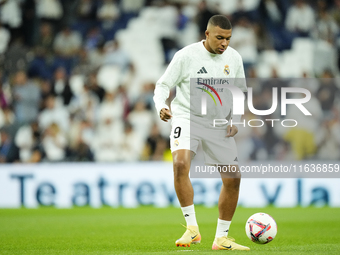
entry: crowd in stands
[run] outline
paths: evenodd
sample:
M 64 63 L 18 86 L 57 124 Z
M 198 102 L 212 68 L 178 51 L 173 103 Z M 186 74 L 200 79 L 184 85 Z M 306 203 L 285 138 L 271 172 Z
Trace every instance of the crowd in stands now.
M 313 116 L 305 116 L 296 106 L 288 105 L 286 117 L 281 115 L 280 108 L 269 116 L 254 116 L 248 110 L 244 117 L 246 121 L 253 119 L 263 119 L 263 127 L 240 127 L 236 139 L 241 160 L 292 160 L 309 159 L 340 160 L 340 89 L 339 76 L 340 56 L 340 0 L 143 0 L 0 0 L 0 163 L 20 162 L 24 163 L 73 161 L 120 162 L 148 160 L 154 161 L 171 160 L 169 145 L 170 124 L 161 121 L 154 109 L 153 96 L 156 81 L 162 74 L 176 51 L 189 44 L 205 38 L 204 33 L 208 19 L 215 14 L 226 14 L 234 25 L 231 45 L 242 55 L 247 79 L 247 86 L 253 88 L 253 104 L 256 109 L 265 110 L 272 106 L 272 87 L 300 87 L 308 89 L 312 95 L 311 99 L 305 106 Z M 283 119 L 297 119 L 298 125 L 293 128 L 285 128 L 280 124 Z M 274 125 L 265 119 L 280 119 Z M 175 96 L 175 91 L 171 91 L 170 100 Z

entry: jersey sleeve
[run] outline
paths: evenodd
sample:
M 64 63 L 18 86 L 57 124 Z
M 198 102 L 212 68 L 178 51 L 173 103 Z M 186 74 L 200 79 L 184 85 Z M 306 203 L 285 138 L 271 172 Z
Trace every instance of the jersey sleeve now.
M 183 59 L 182 55 L 178 52 L 177 52 L 168 66 L 165 72 L 157 82 L 155 88 L 153 100 L 154 100 L 157 113 L 160 113 L 161 109 L 164 108 L 169 109 L 169 107 L 165 102 L 169 96 L 170 90 L 172 88 L 180 83 L 182 79 L 183 65 L 184 60 Z

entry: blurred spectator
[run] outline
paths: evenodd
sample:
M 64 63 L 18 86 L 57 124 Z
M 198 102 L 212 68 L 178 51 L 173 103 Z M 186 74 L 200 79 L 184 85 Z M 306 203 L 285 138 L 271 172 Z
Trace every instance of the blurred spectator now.
M 76 31 L 72 31 L 69 26 L 65 26 L 62 31 L 57 34 L 54 41 L 54 48 L 56 55 L 53 65 L 55 69 L 56 68 L 62 66 L 66 69 L 67 73 L 70 74 L 75 64 L 77 56 L 81 48 L 82 42 L 81 34 Z
M 94 126 L 92 122 L 88 120 L 80 120 L 79 122 L 80 124 L 78 130 L 79 130 L 78 135 L 76 135 L 74 136 L 78 139 L 75 139 L 75 144 L 74 142 L 73 146 L 80 142 L 82 142 L 88 145 L 89 145 L 92 143 L 94 134 Z
M 315 15 L 313 10 L 311 6 L 304 0 L 295 0 L 295 3 L 289 8 L 285 23 L 287 29 L 292 32 L 296 33 L 299 36 L 308 36 L 315 24 Z
M 333 0 L 313 0 L 311 4 L 313 5 L 315 10 L 316 10 L 316 14 L 317 13 L 321 11 L 328 11 L 328 9 L 330 6 L 331 2 L 333 2 Z
M 95 2 L 96 1 L 90 0 L 80 0 L 79 2 L 78 0 L 77 12 L 77 16 L 83 21 L 90 21 L 95 20 L 96 15 Z
M 103 37 L 99 28 L 97 27 L 92 27 L 88 32 L 84 41 L 84 45 L 87 51 L 91 50 L 97 47 L 97 45 L 101 44 L 103 41 Z
M 81 37 L 79 33 L 75 31 L 72 31 L 69 26 L 65 26 L 62 30 L 62 31 L 57 34 L 55 38 L 54 45 L 54 49 L 56 53 L 60 56 L 65 57 L 72 57 L 76 54 L 77 54 L 80 49 L 82 42 L 82 41 Z
M 62 131 L 56 123 L 51 123 L 46 129 L 43 136 L 42 143 L 44 151 L 46 154 L 46 160 L 51 161 L 61 161 L 65 159 L 65 150 L 67 145 L 67 141 L 65 136 Z
M 15 143 L 16 145 L 19 149 L 19 153 L 21 162 L 30 162 L 34 150 L 36 146 L 39 146 L 40 142 L 40 134 L 39 127 L 37 122 L 32 122 L 31 124 L 20 127 L 15 137 Z
M 101 3 L 98 8 L 97 13 L 97 18 L 101 21 L 102 25 L 102 28 L 105 30 L 109 30 L 113 28 L 115 21 L 116 20 L 117 20 L 120 14 L 118 7 L 115 1 L 113 0 L 102 0 Z
M 257 46 L 256 42 L 257 42 L 255 33 L 253 28 L 249 21 L 246 17 L 241 17 L 236 23 L 233 28 L 232 41 L 231 39 L 230 46 L 236 49 L 242 57 L 245 68 L 245 71 L 250 66 L 254 64 L 257 59 Z
M 42 161 L 45 156 L 46 156 L 42 145 L 41 144 L 36 146 L 32 149 L 32 152 L 30 160 L 27 162 L 32 163 L 38 163 Z
M 123 120 L 125 121 L 130 110 L 130 104 L 126 89 L 126 87 L 124 86 L 119 86 L 118 89 L 118 93 L 119 99 L 123 107 Z
M 123 117 L 124 109 L 123 105 L 117 93 L 106 93 L 106 94 L 102 103 L 99 107 L 98 114 L 98 120 L 99 122 L 103 122 L 104 120 L 109 119 L 113 121 L 121 121 Z
M 267 130 L 264 128 L 252 127 L 250 131 L 250 139 L 252 146 L 251 145 L 252 149 L 250 155 L 250 160 L 267 160 L 268 158 L 267 148 L 265 143 L 264 136 Z
M 201 39 L 205 38 L 205 33 L 207 26 L 208 21 L 210 18 L 212 16 L 218 13 L 214 10 L 212 10 L 207 6 L 207 2 L 208 1 L 204 0 L 199 3 L 198 8 L 199 10 L 197 16 L 197 21 L 199 29 Z
M 94 48 L 90 50 L 88 55 L 90 63 L 93 68 L 98 68 L 104 64 L 104 61 L 106 57 L 106 53 L 105 46 L 104 48 L 105 43 L 104 41 L 100 41 Z
M 147 82 L 149 83 L 145 83 L 142 87 L 142 89 L 143 90 L 139 91 L 139 96 L 137 100 L 137 101 L 141 101 L 144 102 L 146 108 L 149 109 L 153 109 L 153 98 L 155 86 L 155 84 L 153 83 Z
M 97 74 L 95 72 L 91 72 L 89 76 L 86 84 L 88 85 L 90 90 L 97 95 L 98 98 L 100 103 L 103 101 L 105 94 L 105 90 L 101 87 L 99 85 L 97 81 Z
M 23 70 L 27 70 L 28 66 L 28 60 L 29 50 L 24 44 L 23 38 L 19 36 L 11 43 L 8 49 L 5 54 L 5 63 L 4 68 L 5 66 L 5 71 L 12 74 L 18 71 Z
M 338 34 L 338 27 L 335 21 L 332 17 L 328 12 L 327 10 L 323 9 L 318 11 L 318 15 L 316 21 L 315 28 L 313 32 L 313 36 L 317 39 L 325 41 L 332 45 L 336 44 L 335 43 L 336 38 Z
M 177 12 L 177 23 L 176 25 L 178 30 L 183 30 L 186 26 L 189 21 L 189 19 L 185 14 L 183 10 L 184 9 L 184 5 L 179 3 L 175 4 L 175 5 Z
M 0 93 L 2 100 L 1 98 L 0 108 L 10 106 L 12 101 L 12 90 L 11 85 L 8 80 L 9 77 L 4 75 L 4 70 L 1 70 L 0 68 Z
M 10 41 L 10 34 L 8 30 L 4 27 L 3 26 L 0 21 L 0 56 L 2 53 L 3 55 L 6 50 Z
M 119 15 L 119 10 L 115 1 L 113 0 L 102 0 L 97 12 L 97 18 L 98 16 L 99 20 L 106 21 L 115 20 Z
M 253 92 L 253 95 L 257 95 L 261 94 L 262 89 L 262 85 L 263 79 L 260 79 L 257 74 L 256 68 L 254 67 L 250 67 L 252 68 L 249 68 L 247 73 L 245 74 L 246 76 L 246 81 L 247 87 L 251 87 Z
M 173 39 L 169 38 L 161 38 L 161 42 L 163 47 L 165 62 L 167 64 L 169 64 L 172 59 L 174 55 L 178 50 L 178 48 L 177 41 Z
M 268 154 L 268 159 L 274 159 L 276 158 L 277 150 L 277 145 L 279 144 L 280 140 L 275 131 L 272 125 L 271 121 L 264 121 L 264 122 L 266 126 L 266 132 L 263 134 L 262 139 L 264 143 L 266 150 L 267 156 Z M 266 119 L 275 119 L 275 117 L 273 116 L 266 116 Z
M 112 40 L 114 41 L 107 43 L 109 44 L 108 47 L 109 49 L 104 60 L 104 64 L 109 65 L 116 65 L 120 67 L 123 72 L 126 71 L 129 66 L 130 62 L 130 59 L 128 53 L 121 47 L 120 46 L 118 41 L 116 40 Z
M 92 152 L 87 144 L 81 141 L 75 145 L 77 146 L 70 150 L 69 160 L 73 161 L 74 162 L 90 162 L 94 161 L 94 157 Z
M 76 118 L 81 119 L 83 119 L 90 122 L 90 123 L 94 123 L 97 121 L 98 117 L 99 100 L 96 94 L 91 91 L 89 85 L 85 84 L 85 86 L 83 86 L 82 91 L 74 97 L 73 98 L 70 104 L 69 110 L 74 114 L 75 114 Z
M 40 109 L 39 107 L 40 112 L 45 108 L 45 104 L 47 97 L 49 97 L 52 93 L 53 95 L 52 86 L 50 80 L 46 80 L 41 80 L 40 85 L 40 99 L 41 97 L 40 104 Z
M 0 108 L 4 108 L 8 106 L 9 103 L 6 95 L 4 90 L 3 89 L 2 74 L 0 70 Z
M 13 125 L 15 122 L 15 116 L 13 112 L 9 107 L 4 107 L 6 108 L 0 108 L 0 128 L 2 127 L 9 126 Z
M 34 43 L 36 35 L 36 1 L 34 0 L 24 0 L 26 1 L 21 1 L 22 16 L 23 22 L 21 33 L 22 33 L 24 38 L 25 44 L 31 47 L 35 44 Z
M 88 55 L 88 53 L 85 48 L 81 48 L 78 53 L 75 60 L 76 61 L 74 66 L 73 71 L 72 69 L 73 74 L 77 74 L 85 76 L 86 75 L 92 71 L 94 70 L 94 69 L 90 62 Z
M 315 154 L 317 149 L 314 134 L 305 129 L 296 128 L 292 128 L 284 135 L 284 139 L 290 144 L 291 149 L 294 154 L 294 158 L 291 159 L 295 160 L 306 160 L 312 158 Z
M 28 70 L 28 74 L 30 77 L 44 79 L 48 79 L 52 78 L 52 72 L 50 64 L 51 59 L 52 55 L 48 55 L 44 49 L 40 47 L 36 47 L 35 50 L 35 55 L 32 61 L 30 61 Z
M 69 113 L 66 108 L 62 105 L 58 105 L 56 102 L 56 99 L 54 95 L 50 95 L 46 98 L 45 103 L 45 107 L 46 107 L 40 114 L 38 119 L 39 127 L 43 130 L 47 129 L 48 127 L 54 123 L 58 126 L 58 129 L 60 129 L 64 132 L 68 132 L 67 131 L 69 127 Z
M 63 15 L 63 8 L 61 3 L 60 0 L 35 0 L 36 2 L 37 15 L 39 19 L 40 19 L 44 22 L 50 23 L 53 26 L 54 30 L 58 30 L 58 24 Z
M 328 160 L 339 160 L 340 158 L 340 126 L 339 122 L 331 119 L 326 119 L 322 124 L 316 135 L 318 143 L 318 153 L 317 151 L 318 158 Z
M 171 152 L 169 148 L 169 141 L 163 138 L 163 139 L 158 140 L 156 146 L 155 150 L 151 158 L 151 160 L 156 161 L 172 161 L 172 157 Z M 169 157 L 169 153 L 170 155 L 170 160 Z
M 320 102 L 323 111 L 326 116 L 329 116 L 334 105 L 335 99 L 339 94 L 339 88 L 336 86 L 334 78 L 331 72 L 327 70 L 325 70 L 320 80 L 320 86 L 317 92 L 317 97 Z
M 146 1 L 144 0 L 121 0 L 120 3 L 122 12 L 126 14 L 138 13 L 142 8 L 145 4 Z
M 40 26 L 39 30 L 39 34 L 35 43 L 35 47 L 39 47 L 46 55 L 47 56 L 52 57 L 53 49 L 53 45 L 54 37 L 51 25 L 48 23 L 42 23 Z
M 58 100 L 60 100 L 61 103 L 66 106 L 69 105 L 70 102 L 73 96 L 73 94 L 70 87 L 69 81 L 67 76 L 66 71 L 62 66 L 55 71 L 54 75 L 54 79 L 52 84 L 53 92 Z
M 131 124 L 127 122 L 128 123 L 125 123 L 124 131 L 122 139 L 120 140 L 119 149 L 120 153 L 119 154 L 119 159 L 126 162 L 133 161 L 137 161 L 141 158 L 140 157 L 143 147 L 144 142 L 142 138 L 136 131 Z
M 313 95 L 308 102 L 304 103 L 304 107 L 311 113 L 311 116 L 307 116 L 299 110 L 297 109 L 295 105 L 288 105 L 286 119 L 292 119 L 297 121 L 298 125 L 292 128 L 288 128 L 287 132 L 285 133 L 284 138 L 290 145 L 294 153 L 295 159 L 299 160 L 306 159 L 310 158 L 314 156 L 317 148 L 316 135 L 319 131 L 319 124 L 321 121 L 323 116 L 320 104 L 316 98 Z M 301 94 L 294 93 L 294 98 L 306 97 L 302 94 Z
M 283 87 L 287 87 L 288 81 L 287 79 L 283 79 L 279 77 L 278 71 L 276 67 L 272 67 L 271 72 L 271 77 L 268 79 L 264 79 L 262 93 L 265 99 L 264 98 L 264 102 L 268 102 L 267 100 L 270 100 L 271 102 L 273 88 L 277 88 L 277 94 L 279 105 L 281 101 L 281 91 Z M 267 108 L 265 109 L 270 109 L 268 108 Z
M 334 6 L 333 4 L 331 11 L 330 9 L 330 13 L 333 18 L 337 24 L 338 27 L 340 27 L 340 0 L 334 0 Z
M 319 124 L 322 121 L 323 115 L 322 109 L 320 103 L 314 95 L 312 95 L 309 101 L 303 104 L 303 106 L 311 113 L 311 117 L 310 115 L 306 115 L 299 109 L 294 105 L 292 104 L 287 105 L 287 110 L 286 119 L 293 119 L 298 121 L 298 128 L 303 129 L 308 131 L 312 134 L 316 134 L 318 132 Z M 304 98 L 305 96 L 304 94 L 300 93 L 294 93 L 292 97 L 293 98 Z
M 20 4 L 21 0 L 11 0 L 9 1 L 5 1 L 1 7 L 0 10 L 0 22 L 8 26 L 11 32 L 11 37 L 13 38 L 17 38 L 20 34 L 20 28 L 22 24 L 22 12 L 20 6 Z
M 8 129 L 9 128 L 1 128 L 0 131 L 0 163 L 8 163 L 17 162 L 19 159 L 19 151 L 17 147 L 15 145 Z
M 284 17 L 283 12 L 283 7 L 281 3 L 281 1 L 269 0 L 262 0 L 260 3 L 259 8 L 259 12 L 261 16 L 261 18 L 264 24 L 271 27 L 280 27 L 283 22 Z
M 40 101 L 40 91 L 38 86 L 34 83 L 28 79 L 26 74 L 24 71 L 20 71 L 15 74 L 13 85 L 13 100 L 14 100 L 13 104 L 16 118 L 19 123 L 24 123 L 31 122 L 37 119 Z
M 165 149 L 167 148 L 168 141 L 162 137 L 159 131 L 157 124 L 153 124 L 149 137 L 147 139 L 146 146 L 146 150 L 147 160 L 158 161 L 159 161 L 163 160 L 164 156 Z
M 133 110 L 129 113 L 127 119 L 132 126 L 135 131 L 135 133 L 139 136 L 142 141 L 146 141 L 151 129 L 153 122 L 154 115 L 151 111 L 146 109 L 145 103 L 142 101 L 137 101 L 135 105 Z
M 117 161 L 121 158 L 122 148 L 120 146 L 123 141 L 124 137 L 124 129 L 122 121 L 118 119 L 114 120 L 108 117 L 109 118 L 101 119 L 97 126 L 93 140 L 91 146 L 92 152 L 93 150 L 95 160 L 101 162 L 112 162 Z
M 86 120 L 82 120 L 72 119 L 70 129 L 68 133 L 69 147 L 68 159 L 72 161 L 93 161 L 94 158 L 89 146 L 92 142 L 94 137 L 93 126 L 91 122 Z
M 256 39 L 256 43 L 255 44 L 259 53 L 265 50 L 271 50 L 274 48 L 274 44 L 273 40 L 271 36 L 267 31 L 263 25 L 258 23 L 255 23 L 253 26 L 254 31 Z

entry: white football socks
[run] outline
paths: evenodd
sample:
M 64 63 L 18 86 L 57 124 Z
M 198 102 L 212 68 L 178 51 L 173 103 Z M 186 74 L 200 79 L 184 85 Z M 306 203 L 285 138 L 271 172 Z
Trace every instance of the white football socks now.
M 195 211 L 194 206 L 194 204 L 189 206 L 183 207 L 181 207 L 183 214 L 187 224 L 187 226 L 198 226 L 196 219 Z
M 215 237 L 217 238 L 225 236 L 228 236 L 229 229 L 231 222 L 232 221 L 227 221 L 219 219 L 218 218 L 218 222 L 216 231 L 216 235 Z

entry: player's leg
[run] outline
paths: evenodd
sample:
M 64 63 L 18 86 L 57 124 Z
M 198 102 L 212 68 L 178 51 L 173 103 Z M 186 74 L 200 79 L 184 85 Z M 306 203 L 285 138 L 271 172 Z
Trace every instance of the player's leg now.
M 183 215 L 186 221 L 187 229 L 181 238 L 176 241 L 177 246 L 189 247 L 191 243 L 199 243 L 201 239 L 197 223 L 193 201 L 194 194 L 189 175 L 191 160 L 198 146 L 198 141 L 190 138 L 190 121 L 183 119 L 174 119 L 172 122 L 172 131 L 170 136 L 171 148 L 173 159 L 174 183 L 176 193 L 180 203 Z
M 180 149 L 182 150 L 177 150 L 172 153 L 173 159 L 174 184 L 175 189 L 178 199 L 180 203 L 181 207 L 187 207 L 193 204 L 193 200 L 194 194 L 189 175 L 192 153 L 194 153 L 189 150 Z
M 176 240 L 176 246 L 189 247 L 191 243 L 199 243 L 201 239 L 196 218 L 193 201 L 194 194 L 192 185 L 189 177 L 189 173 L 190 169 L 191 159 L 194 153 L 189 150 L 181 149 L 183 150 L 177 150 L 172 153 L 173 157 L 174 184 L 177 196 L 179 200 L 183 214 L 187 224 L 187 230 L 180 239 Z
M 219 215 L 216 233 L 212 248 L 214 250 L 220 250 L 224 249 L 229 250 L 249 250 L 249 248 L 244 246 L 239 245 L 232 239 L 228 237 L 229 229 L 238 201 L 240 181 L 241 176 L 239 172 L 236 145 L 234 138 L 231 137 L 227 138 L 225 134 L 225 130 L 211 130 L 203 133 L 205 134 L 209 134 L 206 138 L 202 140 L 202 145 L 204 152 L 206 163 L 212 165 L 218 165 L 218 169 L 220 172 L 222 180 L 222 185 L 218 204 L 219 210 Z
M 236 172 L 221 172 L 222 181 L 222 185 L 219 199 L 218 203 L 219 213 L 219 219 L 231 222 L 233 216 L 236 209 L 237 204 L 239 195 L 239 190 L 241 175 L 239 171 L 238 165 L 231 166 L 227 166 L 221 167 L 227 170 L 230 169 L 234 169 Z M 224 231 L 228 232 L 229 228 Z
M 230 250 L 249 250 L 249 248 L 245 246 L 240 245 L 234 242 L 235 240 L 231 238 L 228 238 L 229 228 L 234 214 L 236 209 L 239 195 L 239 191 L 240 181 L 241 176 L 237 164 L 232 166 L 225 166 L 220 169 L 226 169 L 226 172 L 221 172 L 222 181 L 222 185 L 218 204 L 219 214 L 218 222 L 216 232 L 215 239 L 212 248 L 214 250 L 219 250 L 223 249 Z M 231 168 L 234 172 L 228 172 Z

